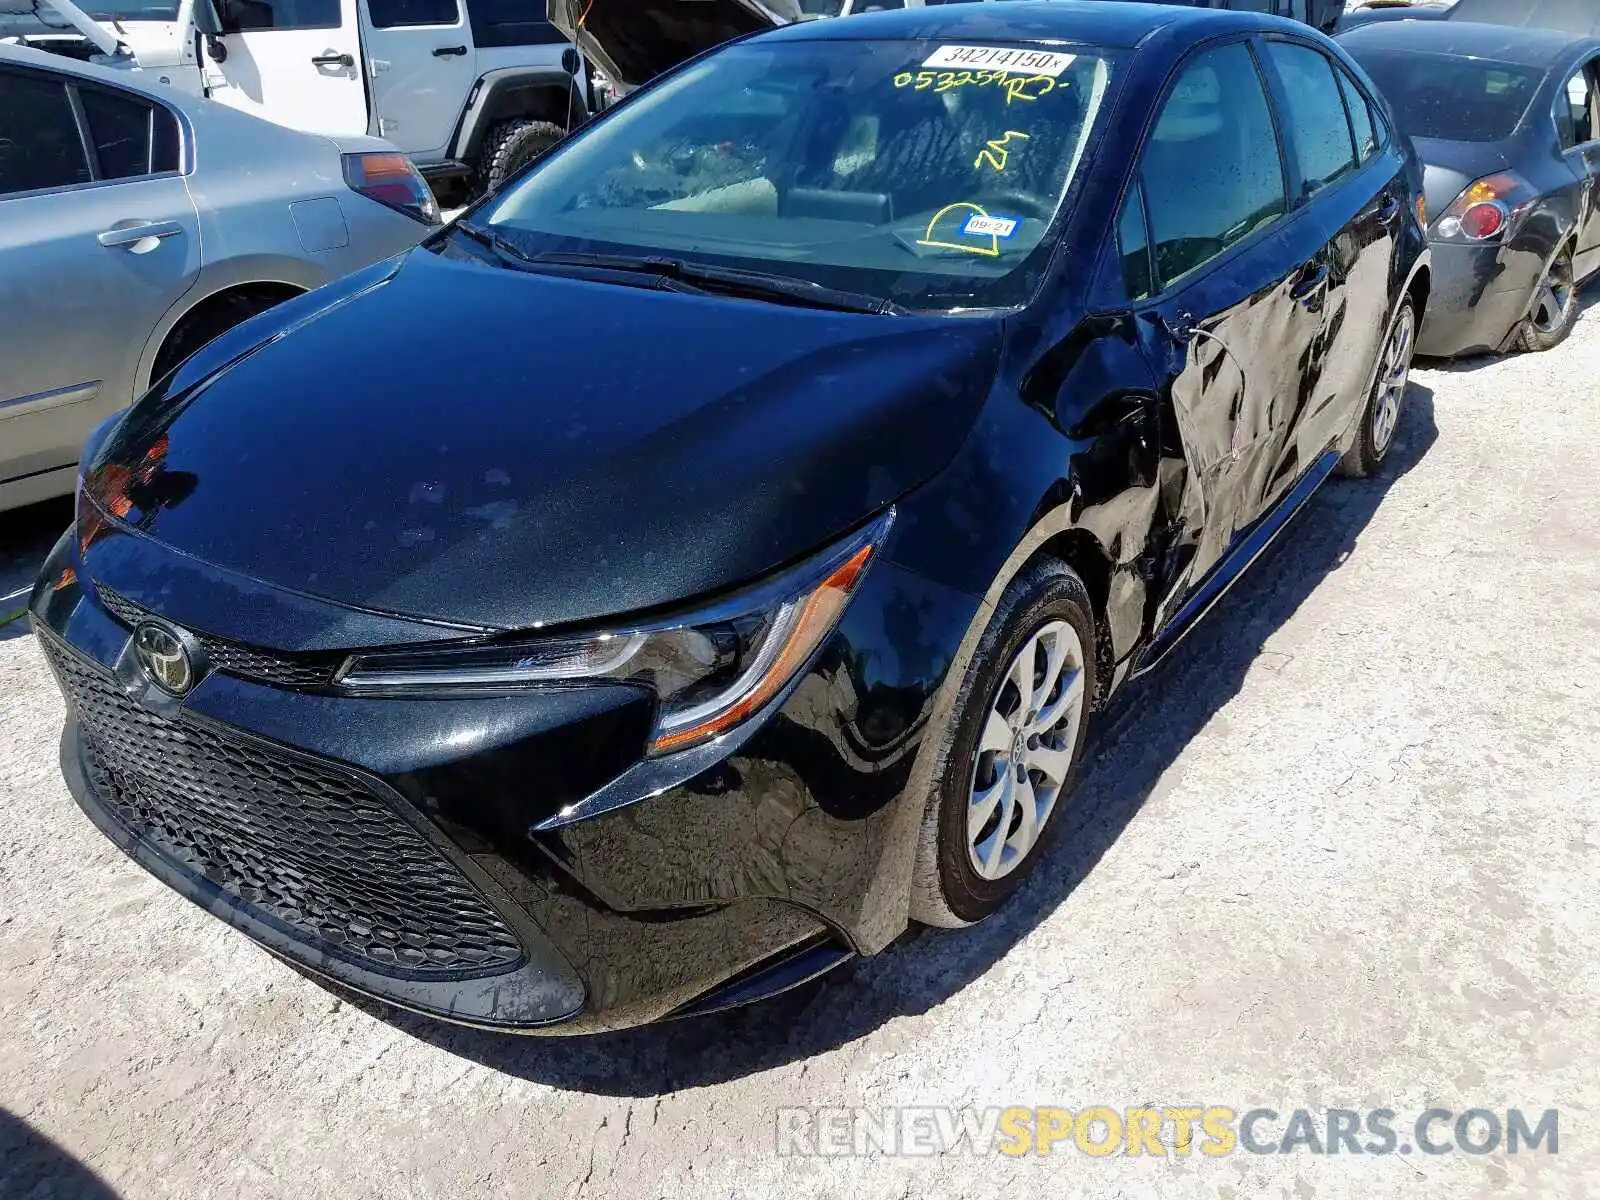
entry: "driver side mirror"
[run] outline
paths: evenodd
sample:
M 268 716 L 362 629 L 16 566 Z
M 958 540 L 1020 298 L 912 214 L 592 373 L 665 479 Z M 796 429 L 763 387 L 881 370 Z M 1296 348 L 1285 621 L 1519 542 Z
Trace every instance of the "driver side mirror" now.
M 219 40 L 223 30 L 219 13 L 212 0 L 194 0 L 193 19 L 195 28 L 205 38 L 206 50 L 212 60 L 219 63 L 225 61 L 228 55 L 227 47 Z

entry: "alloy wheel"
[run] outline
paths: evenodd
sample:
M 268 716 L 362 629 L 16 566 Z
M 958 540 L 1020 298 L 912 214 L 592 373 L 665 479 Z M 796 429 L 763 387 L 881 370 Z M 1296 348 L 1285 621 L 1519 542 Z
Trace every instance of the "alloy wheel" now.
M 1085 703 L 1084 647 L 1074 627 L 1063 620 L 1049 621 L 1027 639 L 1009 665 L 989 709 L 979 741 L 971 781 L 967 817 L 968 856 L 973 869 L 983 880 L 998 880 L 1015 871 L 1041 836 L 1067 781 L 1082 727 Z
M 1375 454 L 1380 457 L 1387 451 L 1398 423 L 1411 368 L 1415 333 L 1415 317 L 1412 309 L 1407 306 L 1402 309 L 1386 344 L 1380 368 L 1372 414 L 1372 444 Z
M 1542 334 L 1553 335 L 1559 332 L 1566 323 L 1576 299 L 1573 262 L 1570 251 L 1563 250 L 1552 262 L 1536 291 L 1529 319 L 1534 328 Z

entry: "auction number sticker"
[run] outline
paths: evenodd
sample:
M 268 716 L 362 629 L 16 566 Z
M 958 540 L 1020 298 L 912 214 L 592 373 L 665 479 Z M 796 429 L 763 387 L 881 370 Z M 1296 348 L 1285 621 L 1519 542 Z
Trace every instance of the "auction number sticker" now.
M 961 232 L 971 235 L 986 236 L 1008 239 L 1013 236 L 1019 223 L 1016 219 L 975 215 L 969 217 Z
M 945 45 L 938 48 L 922 65 L 925 69 L 984 70 L 1057 78 L 1075 59 L 1076 55 L 1016 48 L 981 46 Z

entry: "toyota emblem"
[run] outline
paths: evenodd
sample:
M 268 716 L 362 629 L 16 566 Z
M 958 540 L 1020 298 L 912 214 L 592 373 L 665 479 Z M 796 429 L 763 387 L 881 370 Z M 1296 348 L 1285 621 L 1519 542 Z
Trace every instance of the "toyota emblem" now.
M 184 696 L 194 687 L 197 675 L 195 660 L 187 641 L 177 630 L 159 623 L 145 622 L 136 627 L 133 637 L 133 650 L 139 664 L 155 685 L 173 696 Z

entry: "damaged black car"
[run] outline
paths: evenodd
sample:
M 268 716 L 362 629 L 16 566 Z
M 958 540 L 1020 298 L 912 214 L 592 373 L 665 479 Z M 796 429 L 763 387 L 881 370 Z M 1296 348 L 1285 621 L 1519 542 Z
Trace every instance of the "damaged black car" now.
M 1317 31 L 1279 18 L 1179 7 L 1013 3 L 945 6 L 798 24 L 744 38 L 667 70 L 417 249 L 259 316 L 211 343 L 95 436 L 85 453 L 75 515 L 30 598 L 34 626 L 69 704 L 61 761 L 74 797 L 105 834 L 166 883 L 301 968 L 404 1008 L 493 1030 L 580 1033 L 744 1004 L 886 947 L 913 923 L 959 928 L 990 916 L 1047 860 L 1086 740 L 1109 696 L 1163 659 L 1331 474 L 1378 472 L 1393 445 L 1429 279 L 1416 163 L 1361 70 Z

